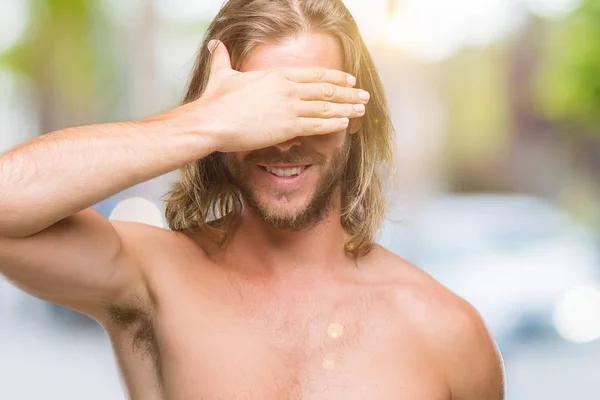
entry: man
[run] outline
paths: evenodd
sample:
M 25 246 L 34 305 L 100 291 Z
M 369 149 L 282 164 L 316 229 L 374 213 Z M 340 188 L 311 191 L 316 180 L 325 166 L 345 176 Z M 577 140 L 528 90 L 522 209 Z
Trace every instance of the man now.
M 469 305 L 417 269 L 372 242 L 386 209 L 378 169 L 391 161 L 391 128 L 381 84 L 354 22 L 341 0 L 231 0 L 225 5 L 208 30 L 183 106 L 144 121 L 72 128 L 42 136 L 15 149 L 0 158 L 0 271 L 23 289 L 43 299 L 84 312 L 99 321 L 111 338 L 131 399 L 336 399 L 495 400 L 503 398 L 503 379 L 500 359 L 479 316 Z M 121 190 L 181 167 L 181 179 L 167 196 L 167 217 L 172 231 L 134 223 L 110 222 L 87 208 Z

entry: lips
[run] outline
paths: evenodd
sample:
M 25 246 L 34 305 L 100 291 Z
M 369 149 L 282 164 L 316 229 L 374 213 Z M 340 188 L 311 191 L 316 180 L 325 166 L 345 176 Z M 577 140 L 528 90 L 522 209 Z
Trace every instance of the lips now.
M 264 165 L 257 165 L 257 169 L 262 172 L 263 176 L 271 187 L 287 188 L 291 189 L 296 188 L 299 184 L 307 179 L 309 175 L 309 171 L 312 169 L 312 165 L 295 165 L 291 166 L 275 165 L 268 166 Z
M 283 167 L 267 166 L 262 167 L 268 172 L 279 177 L 290 177 L 299 175 L 309 166 L 303 166 Z

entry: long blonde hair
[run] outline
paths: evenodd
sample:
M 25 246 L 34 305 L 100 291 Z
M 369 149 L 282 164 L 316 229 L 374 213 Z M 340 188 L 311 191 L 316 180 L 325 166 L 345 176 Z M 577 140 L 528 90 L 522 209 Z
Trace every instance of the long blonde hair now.
M 327 33 L 337 38 L 342 45 L 345 71 L 357 77 L 357 86 L 368 91 L 372 95 L 359 131 L 350 137 L 350 153 L 341 182 L 342 196 L 341 224 L 350 236 L 345 245 L 345 250 L 356 257 L 367 254 L 373 247 L 376 232 L 383 222 L 387 205 L 384 194 L 381 170 L 393 170 L 393 130 L 383 88 L 372 59 L 361 37 L 355 21 L 341 0 L 229 0 L 222 8 L 209 27 L 198 55 L 185 98 L 184 104 L 194 101 L 201 96 L 208 83 L 210 68 L 210 54 L 207 48 L 209 40 L 217 39 L 224 43 L 230 54 L 233 68 L 239 71 L 245 59 L 257 46 L 267 43 L 274 43 L 308 32 Z M 171 229 L 178 231 L 191 230 L 200 230 L 220 245 L 224 244 L 234 231 L 242 211 L 242 203 L 238 190 L 227 178 L 225 166 L 219 154 L 214 153 L 180 169 L 181 178 L 166 195 L 166 218 Z M 221 217 L 218 224 L 208 223 L 213 216 Z

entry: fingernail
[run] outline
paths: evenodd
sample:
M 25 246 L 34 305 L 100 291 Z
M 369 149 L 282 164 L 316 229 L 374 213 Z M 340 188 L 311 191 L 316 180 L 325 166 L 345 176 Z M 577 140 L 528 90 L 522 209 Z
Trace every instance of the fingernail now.
M 218 41 L 216 40 L 212 40 L 208 42 L 207 47 L 210 53 L 212 54 L 214 50 L 217 46 L 218 45 Z
M 342 125 L 348 125 L 349 123 L 349 118 L 345 117 L 341 118 L 341 121 Z
M 363 104 L 356 104 L 355 103 L 354 108 L 357 112 L 361 113 L 365 112 L 365 105 Z
M 348 84 L 352 86 L 354 86 L 356 83 L 356 78 L 353 76 L 348 75 L 346 79 Z
M 367 91 L 361 90 L 360 92 L 359 90 L 358 96 L 361 100 L 368 101 L 370 99 L 370 95 Z

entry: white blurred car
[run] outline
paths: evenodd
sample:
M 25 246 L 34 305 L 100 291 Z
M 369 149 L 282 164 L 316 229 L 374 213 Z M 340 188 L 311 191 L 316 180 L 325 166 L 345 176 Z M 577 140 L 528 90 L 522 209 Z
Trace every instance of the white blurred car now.
M 501 345 L 518 332 L 542 328 L 552 329 L 552 314 L 557 303 L 571 288 L 596 281 L 600 266 L 596 241 L 588 231 L 573 222 L 553 205 L 539 198 L 517 195 L 450 195 L 434 201 L 426 207 L 422 213 L 406 222 L 387 225 L 380 243 L 421 268 L 454 292 L 467 300 L 478 309 L 496 339 Z

